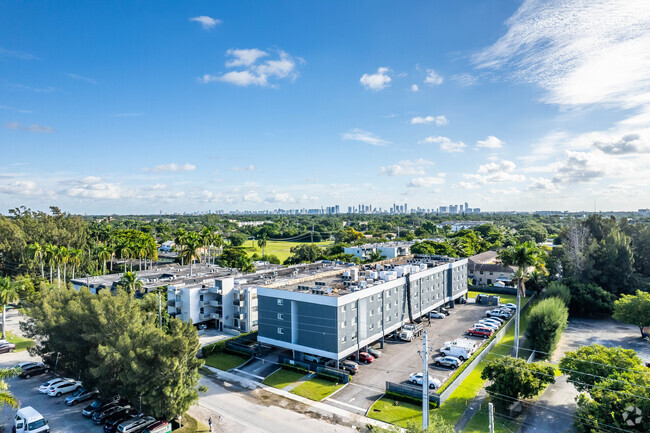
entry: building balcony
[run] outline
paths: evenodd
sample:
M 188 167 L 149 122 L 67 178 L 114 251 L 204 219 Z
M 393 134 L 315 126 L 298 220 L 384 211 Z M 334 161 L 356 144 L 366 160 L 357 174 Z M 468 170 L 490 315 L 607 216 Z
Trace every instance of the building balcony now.
M 221 320 L 221 314 L 217 313 L 212 313 L 208 315 L 210 319 Z
M 221 305 L 221 303 L 219 301 L 215 300 L 210 300 L 212 301 L 208 301 L 207 304 L 209 306 L 216 307 L 220 307 Z

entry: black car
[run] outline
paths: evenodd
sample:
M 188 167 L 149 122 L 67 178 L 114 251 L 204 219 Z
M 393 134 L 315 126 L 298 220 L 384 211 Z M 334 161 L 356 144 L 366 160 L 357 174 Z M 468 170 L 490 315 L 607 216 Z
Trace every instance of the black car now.
M 450 311 L 445 308 L 440 308 L 440 312 L 446 315 L 447 316 L 451 315 L 450 314 Z
M 138 416 L 136 411 L 130 409 L 125 412 L 121 413 L 117 413 L 111 416 L 104 421 L 104 432 L 109 433 L 116 433 L 117 429 L 120 424 L 133 418 Z
M 96 399 L 88 406 L 82 411 L 82 415 L 87 417 L 91 417 L 94 412 L 107 406 L 111 405 L 120 401 L 121 399 L 119 395 L 114 396 L 107 399 Z
M 28 379 L 31 377 L 45 373 L 49 372 L 50 370 L 48 366 L 41 363 L 30 365 L 23 368 L 23 371 L 19 375 L 20 378 Z
M 95 424 L 103 424 L 107 419 L 116 414 L 121 413 L 127 413 L 131 406 L 122 406 L 118 404 L 114 404 L 109 406 L 108 406 L 102 410 L 98 410 L 93 413 L 91 418 Z

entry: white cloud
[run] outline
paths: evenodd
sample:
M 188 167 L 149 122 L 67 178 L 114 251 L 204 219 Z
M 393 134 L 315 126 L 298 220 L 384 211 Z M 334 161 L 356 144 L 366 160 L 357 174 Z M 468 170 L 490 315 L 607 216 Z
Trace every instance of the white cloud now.
M 406 185 L 409 187 L 431 187 L 435 185 L 439 185 L 445 183 L 445 179 L 442 177 L 418 177 L 413 179 Z
M 468 87 L 475 85 L 478 81 L 478 78 L 470 74 L 466 73 L 461 73 L 463 74 L 456 74 L 451 77 L 454 81 L 458 82 L 461 86 Z
M 4 184 L 0 184 L 0 193 L 28 197 L 33 197 L 44 196 L 45 192 L 38 186 L 36 182 L 29 180 L 17 180 Z
M 261 61 L 259 60 L 270 55 L 269 53 L 258 49 L 229 49 L 226 54 L 233 58 L 226 62 L 226 67 L 229 68 L 239 67 L 243 69 L 234 71 L 230 71 L 220 75 L 205 74 L 200 80 L 202 83 L 219 82 L 224 82 L 244 87 L 252 85 L 264 87 L 267 86 L 275 86 L 274 81 L 282 79 L 286 79 L 295 80 L 298 76 L 297 65 L 305 61 L 301 58 L 294 58 L 284 51 L 277 51 L 277 58 Z
M 439 136 L 435 137 L 431 136 L 417 142 L 421 144 L 434 143 L 438 143 L 440 146 L 440 150 L 445 152 L 452 153 L 463 152 L 467 145 L 461 141 L 459 142 L 455 142 L 451 141 L 448 137 Z
M 438 126 L 446 125 L 448 122 L 447 118 L 443 115 L 438 115 L 440 116 L 413 117 L 410 122 L 412 124 L 425 124 L 434 123 Z
M 93 176 L 89 176 L 80 181 L 71 182 L 75 185 L 71 187 L 65 192 L 71 197 L 84 198 L 117 200 L 131 195 L 128 192 L 123 190 L 119 184 L 107 182 L 100 178 Z
M 200 23 L 203 29 L 208 30 L 212 29 L 216 26 L 222 23 L 222 21 L 208 16 L 198 16 L 196 17 L 191 17 L 189 20 L 192 22 L 196 22 Z
M 620 155 L 650 152 L 650 147 L 647 141 L 642 141 L 640 134 L 636 133 L 624 135 L 621 139 L 611 142 L 604 142 L 598 141 L 594 142 L 594 147 L 595 147 L 604 153 L 612 155 Z
M 9 129 L 18 130 L 29 132 L 38 133 L 52 133 L 56 131 L 50 126 L 45 126 L 37 124 L 27 125 L 22 125 L 18 122 L 12 121 L 14 122 L 9 122 L 4 124 L 5 127 Z
M 296 200 L 288 193 L 281 193 L 273 192 L 271 196 L 266 198 L 266 202 L 271 203 L 294 203 Z
M 538 191 L 542 192 L 544 191 L 551 192 L 555 192 L 560 189 L 559 184 L 555 182 L 551 179 L 545 178 L 530 178 L 530 183 L 527 188 L 528 190 L 533 191 Z
M 469 184 L 465 182 L 458 183 L 461 187 L 472 188 L 482 185 L 497 183 L 516 182 L 520 182 L 525 180 L 525 176 L 514 173 L 516 166 L 514 162 L 506 160 L 495 162 L 491 162 L 479 166 L 476 174 L 463 174 L 463 177 L 473 181 L 473 184 Z
M 484 140 L 480 140 L 476 143 L 478 148 L 486 148 L 497 149 L 502 148 L 504 142 L 498 138 L 494 136 L 490 135 Z
M 0 57 L 9 57 L 18 59 L 23 60 L 41 60 L 41 59 L 29 53 L 17 51 L 14 51 L 10 50 L 0 47 Z
M 242 200 L 242 201 L 252 203 L 259 203 L 262 201 L 257 192 L 255 191 L 248 191 L 243 195 Z
M 164 164 L 158 165 L 152 168 L 144 167 L 142 171 L 150 172 L 148 171 L 155 172 L 182 172 L 191 171 L 195 170 L 196 166 L 188 163 L 182 164 L 182 165 L 174 163 Z
M 435 70 L 431 69 L 427 69 L 427 74 L 424 81 L 426 84 L 433 85 L 438 85 L 442 84 L 443 80 L 443 78 L 436 73 Z
M 383 139 L 370 132 L 355 128 L 349 132 L 342 134 L 343 140 L 347 140 L 358 141 L 373 145 L 374 146 L 385 146 L 391 143 Z
M 607 168 L 612 166 L 607 157 L 601 158 L 592 153 L 567 151 L 565 160 L 557 164 L 555 168 L 556 174 L 553 181 L 557 183 L 567 183 L 590 182 L 596 180 L 605 176 L 607 172 Z
M 503 160 L 498 162 L 492 162 L 479 166 L 478 173 L 482 173 L 482 174 L 495 172 L 498 171 L 502 171 L 508 173 L 515 171 L 516 165 L 511 161 Z
M 417 84 L 412 84 L 410 88 L 411 91 L 414 92 L 418 92 L 419 90 L 419 88 Z
M 245 167 L 240 167 L 238 166 L 232 167 L 232 171 L 239 172 L 250 172 L 255 170 L 255 169 L 254 165 L 250 165 Z
M 372 74 L 365 74 L 360 78 L 360 82 L 364 88 L 369 90 L 378 91 L 382 90 L 389 85 L 392 80 L 388 74 L 390 70 L 386 67 L 379 67 L 376 73 Z
M 396 164 L 385 167 L 381 167 L 380 172 L 381 174 L 385 174 L 389 176 L 410 175 L 424 175 L 427 167 L 433 166 L 434 162 L 420 158 L 414 161 L 408 160 L 403 160 Z
M 76 74 L 68 73 L 67 75 L 68 77 L 76 80 L 88 82 L 88 83 L 96 85 L 98 83 L 93 79 Z
M 31 113 L 33 112 L 30 110 L 21 109 L 4 105 L 0 105 L 0 109 L 12 111 L 26 114 Z

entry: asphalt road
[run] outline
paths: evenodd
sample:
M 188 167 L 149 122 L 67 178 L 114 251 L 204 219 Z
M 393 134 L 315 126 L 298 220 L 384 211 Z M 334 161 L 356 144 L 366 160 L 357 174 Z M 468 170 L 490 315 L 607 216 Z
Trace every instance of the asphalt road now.
M 382 356 L 371 364 L 361 364 L 358 373 L 354 376 L 351 383 L 323 402 L 358 414 L 364 414 L 377 399 L 384 393 L 386 381 L 401 383 L 408 383 L 409 374 L 423 371 L 422 360 L 418 352 L 422 350 L 422 338 L 418 338 L 411 342 L 387 340 L 382 350 Z M 485 313 L 490 307 L 474 304 L 456 305 L 449 316 L 444 319 L 432 319 L 430 325 L 425 321 L 425 329 L 428 335 L 430 351 L 429 362 L 430 374 L 444 383 L 453 373 L 451 369 L 434 367 L 431 363 L 432 358 L 438 355 L 443 343 L 464 336 L 466 331 L 478 320 L 485 317 Z M 380 348 L 377 343 L 373 347 Z

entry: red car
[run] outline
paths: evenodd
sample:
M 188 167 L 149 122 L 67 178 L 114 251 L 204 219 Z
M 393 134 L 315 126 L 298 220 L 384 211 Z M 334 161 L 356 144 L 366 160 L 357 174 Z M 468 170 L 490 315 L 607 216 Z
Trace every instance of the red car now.
M 366 352 L 360 352 L 359 355 L 359 361 L 367 363 L 372 363 L 375 359 L 375 357 Z
M 476 327 L 468 330 L 467 333 L 472 336 L 487 338 L 488 338 L 493 334 L 493 330 L 488 328 L 480 327 Z

